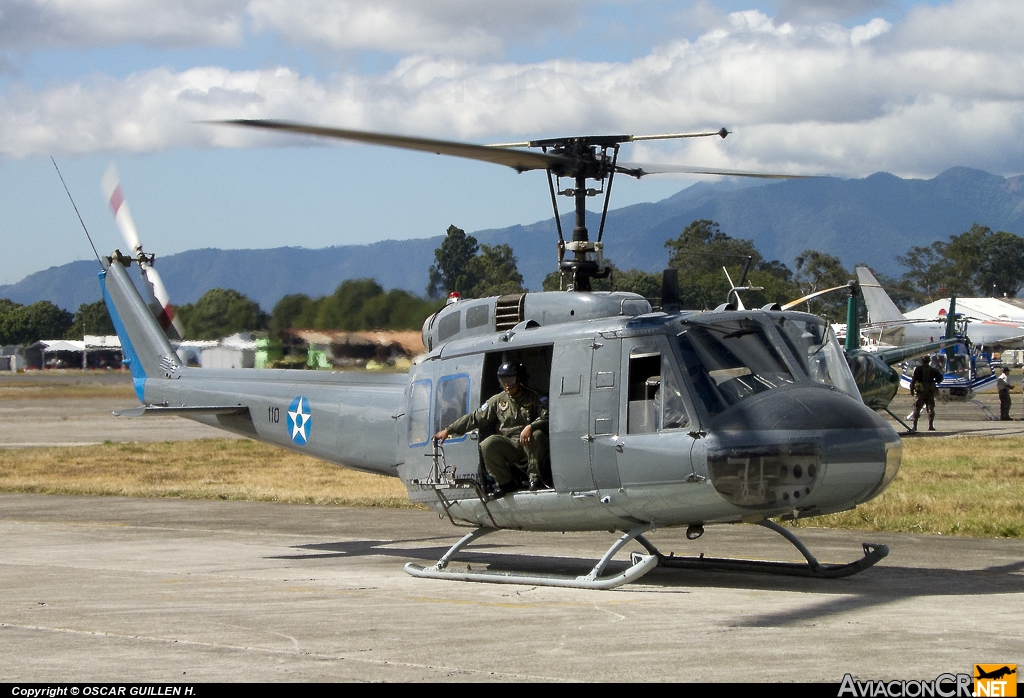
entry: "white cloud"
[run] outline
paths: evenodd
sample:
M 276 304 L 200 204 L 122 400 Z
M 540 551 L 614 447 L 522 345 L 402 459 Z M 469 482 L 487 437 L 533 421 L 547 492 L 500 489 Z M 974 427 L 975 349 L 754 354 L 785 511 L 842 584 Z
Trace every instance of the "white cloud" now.
M 880 18 L 875 18 L 864 25 L 853 27 L 850 32 L 850 37 L 851 43 L 855 46 L 875 38 L 890 31 L 892 27 L 890 23 Z
M 242 42 L 244 25 L 249 24 L 256 32 L 277 32 L 296 46 L 343 51 L 377 50 L 463 56 L 498 55 L 508 38 L 520 41 L 531 32 L 571 29 L 583 18 L 583 0 L 521 0 L 511 3 L 495 3 L 472 0 L 377 0 L 372 3 L 356 0 L 121 0 L 0 0 L 0 50 L 27 52 L 47 48 L 85 48 L 131 44 L 149 45 L 164 48 L 231 45 Z
M 694 41 L 673 41 L 629 62 L 544 61 L 535 63 L 475 62 L 462 58 L 412 54 L 385 75 L 340 74 L 318 81 L 290 70 L 236 71 L 204 67 L 180 72 L 163 69 L 137 73 L 125 79 L 97 78 L 36 91 L 23 86 L 0 96 L 0 152 L 15 156 L 122 150 L 141 152 L 173 147 L 221 147 L 280 141 L 280 137 L 192 123 L 204 119 L 283 118 L 332 125 L 486 142 L 511 136 L 547 136 L 582 132 L 651 133 L 726 126 L 737 131 L 725 141 L 687 142 L 623 155 L 633 160 L 682 162 L 712 166 L 856 175 L 885 170 L 901 175 L 928 176 L 961 163 L 1003 173 L 1024 172 L 1024 50 L 1001 25 L 1019 18 L 996 0 L 961 0 L 936 9 L 920 10 L 894 28 L 880 19 L 849 29 L 833 24 L 779 23 L 759 12 L 736 13 Z M 956 19 L 945 42 L 937 42 L 932 30 L 938 18 Z M 992 35 L 986 43 L 960 45 L 956 31 L 968 37 Z
M 294 43 L 306 46 L 319 46 L 335 50 L 382 50 L 403 53 L 425 53 L 453 56 L 471 56 L 500 55 L 504 43 L 509 37 L 521 40 L 524 33 L 544 29 L 567 29 L 578 21 L 582 7 L 580 0 L 553 3 L 548 0 L 521 0 L 511 3 L 479 2 L 475 0 L 381 0 L 371 3 L 354 0 L 252 0 L 247 8 L 256 30 L 275 30 Z
M 902 40 L 920 47 L 928 46 L 935 47 L 955 46 L 963 50 L 974 49 L 989 52 L 1012 48 L 1018 51 L 1024 31 L 1024 3 L 1012 1 L 1007 2 L 996 0 L 958 0 L 935 7 L 923 4 L 912 9 L 900 26 L 898 36 Z
M 896 0 L 778 0 L 779 15 L 787 19 L 794 19 L 804 21 L 829 21 L 861 16 L 874 11 L 891 7 L 896 4 Z
M 3 50 L 24 52 L 46 48 L 82 48 L 119 45 L 129 43 L 147 43 L 161 47 L 183 47 L 237 44 L 241 39 L 241 18 L 246 0 L 177 0 L 170 2 L 159 0 L 0 0 L 0 46 Z

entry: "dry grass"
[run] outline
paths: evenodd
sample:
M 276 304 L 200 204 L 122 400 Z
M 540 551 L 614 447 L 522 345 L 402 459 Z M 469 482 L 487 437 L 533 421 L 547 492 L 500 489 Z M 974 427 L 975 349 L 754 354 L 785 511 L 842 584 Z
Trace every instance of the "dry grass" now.
M 853 511 L 810 519 L 796 524 L 804 526 L 879 531 L 923 532 L 988 537 L 1024 537 L 1024 438 L 963 437 L 950 439 L 906 439 L 901 470 L 889 488 L 878 497 Z
M 410 507 L 405 488 L 397 478 L 388 478 L 345 469 L 269 445 L 247 440 L 218 440 L 157 443 L 108 443 L 97 446 L 0 450 L 0 491 L 17 492 L 267 501 L 363 506 Z
M 46 382 L 19 381 L 18 383 L 0 383 L 0 400 L 48 400 L 71 399 L 135 399 L 135 391 L 130 383 L 113 385 L 95 384 L 65 384 Z
M 401 481 L 347 470 L 265 444 L 246 440 L 201 440 L 189 442 L 112 444 L 85 447 L 0 450 L 0 491 L 269 501 L 387 507 L 411 507 Z M 954 534 L 983 537 L 1024 537 L 1024 439 L 964 438 L 948 439 L 906 439 L 902 469 L 894 482 L 881 496 L 851 512 L 809 519 L 794 525 L 876 531 L 897 531 Z

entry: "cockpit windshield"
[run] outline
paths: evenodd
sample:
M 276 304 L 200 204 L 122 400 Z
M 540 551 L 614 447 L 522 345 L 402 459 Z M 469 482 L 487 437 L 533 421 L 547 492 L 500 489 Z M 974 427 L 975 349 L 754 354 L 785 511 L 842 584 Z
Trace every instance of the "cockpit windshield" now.
M 773 320 L 775 324 L 791 352 L 801 363 L 801 367 L 812 380 L 820 384 L 833 387 L 859 400 L 860 394 L 842 350 L 829 325 L 824 321 L 816 318 L 779 316 Z
M 748 317 L 734 320 L 711 322 L 684 322 L 676 340 L 684 366 L 690 380 L 711 416 L 718 414 L 748 397 L 780 386 L 795 383 L 796 379 L 768 336 L 764 326 Z

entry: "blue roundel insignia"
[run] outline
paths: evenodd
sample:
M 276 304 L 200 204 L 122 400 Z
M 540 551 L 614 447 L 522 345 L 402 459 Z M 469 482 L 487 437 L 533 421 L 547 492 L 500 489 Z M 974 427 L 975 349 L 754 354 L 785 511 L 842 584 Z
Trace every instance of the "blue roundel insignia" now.
M 311 432 L 311 412 L 309 400 L 302 396 L 298 396 L 292 401 L 288 409 L 287 414 L 286 424 L 290 438 L 296 443 L 300 445 L 304 445 L 308 442 Z

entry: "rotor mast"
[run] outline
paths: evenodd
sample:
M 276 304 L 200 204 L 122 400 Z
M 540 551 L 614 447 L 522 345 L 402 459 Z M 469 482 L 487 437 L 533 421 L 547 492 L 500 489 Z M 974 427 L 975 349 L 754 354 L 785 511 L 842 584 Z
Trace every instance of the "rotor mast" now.
M 620 144 L 639 141 L 716 136 L 724 138 L 731 132 L 724 128 L 714 132 L 632 135 L 579 136 L 485 145 L 319 126 L 282 121 L 238 119 L 211 123 L 263 129 L 359 142 L 472 159 L 510 167 L 518 172 L 546 170 L 559 240 L 558 247 L 559 271 L 571 275 L 571 291 L 590 291 L 592 278 L 607 278 L 611 268 L 604 263 L 602 238 L 614 174 L 618 172 L 637 178 L 656 173 L 675 173 L 772 178 L 800 177 L 800 175 L 772 174 L 680 165 L 648 165 L 617 163 Z M 574 198 L 575 222 L 571 242 L 566 242 L 562 233 L 556 194 Z M 586 198 L 604 194 L 601 222 L 597 241 L 591 241 L 586 224 Z M 558 192 L 552 177 L 572 179 L 574 186 Z M 587 188 L 587 179 L 601 182 L 601 189 Z M 541 148 L 543 153 L 532 152 L 523 148 Z M 566 252 L 572 252 L 571 257 L 566 260 Z
M 638 178 L 648 173 L 641 167 L 625 167 L 618 165 L 618 153 L 622 143 L 647 140 L 709 136 L 725 137 L 729 132 L 724 128 L 716 132 L 693 134 L 664 134 L 648 136 L 617 135 L 603 136 L 585 136 L 537 140 L 521 143 L 501 144 L 495 147 L 522 147 L 541 148 L 545 154 L 556 156 L 560 159 L 546 167 L 556 226 L 559 236 L 558 251 L 559 271 L 570 276 L 569 291 L 587 292 L 591 290 L 590 280 L 608 278 L 612 268 L 605 264 L 603 257 L 603 236 L 614 175 L 618 171 Z M 555 193 L 573 198 L 575 219 L 571 242 L 565 243 Z M 586 198 L 604 194 L 601 219 L 597 241 L 591 241 L 586 223 Z M 557 191 L 551 175 L 557 178 L 566 177 L 573 180 L 574 188 Z M 600 182 L 600 189 L 586 187 L 588 179 Z

